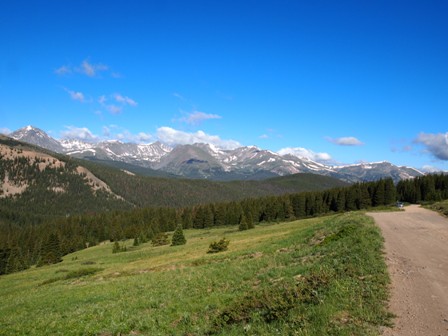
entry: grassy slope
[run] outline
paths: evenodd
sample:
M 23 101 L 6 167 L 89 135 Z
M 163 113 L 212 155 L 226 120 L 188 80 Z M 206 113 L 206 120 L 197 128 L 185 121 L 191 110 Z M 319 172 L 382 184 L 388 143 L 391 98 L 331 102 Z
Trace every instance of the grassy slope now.
M 448 216 L 448 200 L 446 200 L 444 201 L 437 202 L 424 206 L 426 207 L 433 210 L 438 212 L 445 216 Z
M 388 323 L 389 319 L 385 307 L 388 278 L 382 254 L 382 239 L 371 218 L 358 213 L 345 214 L 272 225 L 262 225 L 253 230 L 240 232 L 233 227 L 204 230 L 186 230 L 187 245 L 154 247 L 147 243 L 133 249 L 128 241 L 129 252 L 112 254 L 112 244 L 108 243 L 66 256 L 61 264 L 32 269 L 0 278 L 0 294 L 2 301 L 0 308 L 0 335 L 95 335 L 114 335 L 120 333 L 127 335 L 240 335 L 244 334 L 255 335 L 377 335 L 380 326 Z M 229 251 L 211 255 L 206 253 L 210 243 L 224 237 L 230 240 Z M 92 275 L 80 276 L 79 271 Z

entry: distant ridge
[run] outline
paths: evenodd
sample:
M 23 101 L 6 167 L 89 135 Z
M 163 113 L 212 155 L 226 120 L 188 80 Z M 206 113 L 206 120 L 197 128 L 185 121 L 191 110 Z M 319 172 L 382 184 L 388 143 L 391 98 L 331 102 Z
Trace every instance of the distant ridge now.
M 312 174 L 297 174 L 255 181 L 213 181 L 202 179 L 173 178 L 165 172 L 166 176 L 142 176 L 138 171 L 139 167 L 116 161 L 107 161 L 119 165 L 113 168 L 98 161 L 92 161 L 73 158 L 63 154 L 58 154 L 42 148 L 0 135 L 0 212 L 13 210 L 19 213 L 31 213 L 43 216 L 62 216 L 90 212 L 100 212 L 139 207 L 183 207 L 209 203 L 239 201 L 244 199 L 288 194 L 309 191 L 319 191 L 333 188 L 346 187 L 347 183 L 331 177 Z
M 423 173 L 413 168 L 394 165 L 388 162 L 365 163 L 343 166 L 328 166 L 309 159 L 288 154 L 282 155 L 252 146 L 241 147 L 231 150 L 224 150 L 210 144 L 200 143 L 172 147 L 159 142 L 144 144 L 124 143 L 116 140 L 93 143 L 82 141 L 78 139 L 66 139 L 59 141 L 51 137 L 37 127 L 27 126 L 10 134 L 12 138 L 39 146 L 60 153 L 75 157 L 105 162 L 119 162 L 145 168 L 149 168 L 148 175 L 154 175 L 155 170 L 161 174 L 176 175 L 188 178 L 218 180 L 255 180 L 278 176 L 283 176 L 300 173 L 310 173 L 329 176 L 348 182 L 371 181 L 390 177 L 396 182 L 402 179 L 406 179 L 424 175 Z

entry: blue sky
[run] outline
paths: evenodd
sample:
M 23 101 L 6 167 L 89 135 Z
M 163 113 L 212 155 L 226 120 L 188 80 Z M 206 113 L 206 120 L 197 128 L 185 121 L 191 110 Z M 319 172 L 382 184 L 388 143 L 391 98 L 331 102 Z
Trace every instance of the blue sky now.
M 31 124 L 58 138 L 71 136 L 96 141 L 107 139 L 149 143 L 159 140 L 169 143 L 210 142 L 225 148 L 252 144 L 273 151 L 294 152 L 330 164 L 342 164 L 386 160 L 398 165 L 406 165 L 428 170 L 435 169 L 448 170 L 448 1 L 283 1 L 34 1 L 3 1 L 0 16 L 0 130 L 5 133 Z

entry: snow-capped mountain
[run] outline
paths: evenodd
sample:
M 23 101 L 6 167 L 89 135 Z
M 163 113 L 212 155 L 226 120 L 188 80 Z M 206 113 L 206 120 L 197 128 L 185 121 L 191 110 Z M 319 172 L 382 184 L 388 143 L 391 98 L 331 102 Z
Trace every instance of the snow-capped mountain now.
M 203 178 L 219 180 L 242 179 L 256 179 L 300 173 L 312 173 L 330 176 L 350 182 L 379 180 L 380 178 L 391 177 L 396 181 L 422 175 L 424 174 L 413 168 L 396 166 L 388 162 L 368 163 L 344 166 L 329 166 L 316 162 L 304 157 L 300 157 L 289 154 L 283 155 L 270 151 L 251 146 L 237 148 L 233 150 L 222 150 L 211 144 L 200 143 L 189 145 L 178 145 L 173 148 L 160 142 L 156 142 L 149 144 L 141 144 L 125 143 L 113 140 L 96 143 L 91 143 L 73 139 L 66 139 L 59 141 L 54 139 L 38 128 L 28 126 L 9 134 L 15 139 L 33 144 L 53 151 L 81 158 L 117 161 L 153 169 L 181 176 L 192 178 Z
M 41 129 L 30 126 L 25 127 L 20 129 L 8 135 L 17 140 L 29 143 L 52 151 L 60 153 L 64 151 L 64 150 L 60 142 L 49 136 L 43 131 Z

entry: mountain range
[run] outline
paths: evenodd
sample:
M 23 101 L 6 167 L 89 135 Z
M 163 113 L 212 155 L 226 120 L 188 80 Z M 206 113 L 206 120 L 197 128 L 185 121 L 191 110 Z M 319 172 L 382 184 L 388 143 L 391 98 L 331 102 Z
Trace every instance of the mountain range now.
M 283 155 L 253 146 L 240 147 L 232 150 L 226 150 L 218 148 L 212 144 L 198 143 L 186 145 L 169 146 L 160 142 L 145 144 L 124 143 L 116 140 L 97 142 L 88 142 L 77 139 L 70 139 L 56 140 L 40 129 L 32 126 L 27 126 L 8 135 L 14 139 L 25 142 L 59 153 L 79 158 L 102 162 L 117 166 L 123 165 L 128 171 L 137 170 L 141 173 L 143 169 L 147 175 L 177 176 L 189 178 L 217 180 L 258 180 L 273 177 L 301 173 L 311 173 L 333 177 L 348 182 L 373 181 L 383 178 L 390 177 L 396 182 L 400 180 L 423 175 L 423 173 L 414 168 L 394 165 L 388 162 L 366 163 L 342 166 L 331 166 L 313 161 L 308 158 L 291 155 Z

